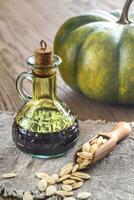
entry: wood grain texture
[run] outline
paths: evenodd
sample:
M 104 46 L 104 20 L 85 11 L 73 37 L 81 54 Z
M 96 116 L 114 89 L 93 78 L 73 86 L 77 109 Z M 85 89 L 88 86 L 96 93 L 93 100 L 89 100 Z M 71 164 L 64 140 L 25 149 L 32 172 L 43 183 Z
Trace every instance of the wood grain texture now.
M 19 73 L 27 70 L 26 68 L 25 59 L 33 53 L 33 49 L 38 46 L 40 40 L 43 39 L 47 41 L 48 45 L 52 45 L 53 40 L 56 33 L 59 27 L 64 21 L 70 17 L 78 14 L 84 12 L 88 11 L 91 9 L 101 9 L 109 11 L 113 9 L 117 9 L 122 8 L 123 4 L 125 0 L 116 1 L 104 0 L 55 0 L 39 0 L 41 1 L 33 0 L 5 0 L 7 1 L 0 0 L 0 110 L 17 111 L 23 103 L 19 97 L 17 93 L 15 85 L 15 81 Z M 73 91 L 64 83 L 59 74 L 58 75 L 58 94 L 61 99 L 68 103 L 81 120 L 89 119 L 101 119 L 113 121 L 118 120 L 132 121 L 134 118 L 134 106 L 130 106 L 112 105 L 102 104 L 94 102 L 83 96 L 83 95 Z M 133 4 L 131 9 L 134 8 Z

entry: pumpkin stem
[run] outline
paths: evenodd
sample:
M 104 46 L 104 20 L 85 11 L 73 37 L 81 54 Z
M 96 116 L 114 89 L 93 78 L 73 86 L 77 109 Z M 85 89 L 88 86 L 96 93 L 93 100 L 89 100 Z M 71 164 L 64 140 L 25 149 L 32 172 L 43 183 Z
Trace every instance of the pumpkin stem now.
M 122 11 L 120 19 L 116 22 L 122 24 L 128 24 L 132 22 L 128 19 L 128 16 L 129 8 L 133 0 L 126 0 L 125 4 Z

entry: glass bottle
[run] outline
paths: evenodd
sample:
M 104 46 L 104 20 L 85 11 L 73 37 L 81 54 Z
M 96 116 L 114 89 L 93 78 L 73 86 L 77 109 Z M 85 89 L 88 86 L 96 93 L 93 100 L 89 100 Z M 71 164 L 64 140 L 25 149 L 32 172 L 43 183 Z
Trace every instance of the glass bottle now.
M 47 48 L 47 44 L 42 40 L 40 44 L 41 48 L 35 49 L 35 54 L 27 59 L 27 63 L 31 71 L 21 73 L 18 77 L 16 83 L 17 90 L 22 99 L 26 102 L 18 112 L 14 120 L 12 131 L 12 136 L 14 141 L 19 149 L 32 155 L 36 157 L 47 157 L 45 158 L 61 156 L 73 147 L 77 141 L 79 134 L 79 126 L 76 117 L 69 108 L 64 102 L 57 98 L 56 93 L 56 70 L 57 66 L 61 63 L 61 59 L 58 55 L 53 55 L 53 50 Z M 27 94 L 23 88 L 23 79 L 28 79 L 32 80 L 32 97 Z

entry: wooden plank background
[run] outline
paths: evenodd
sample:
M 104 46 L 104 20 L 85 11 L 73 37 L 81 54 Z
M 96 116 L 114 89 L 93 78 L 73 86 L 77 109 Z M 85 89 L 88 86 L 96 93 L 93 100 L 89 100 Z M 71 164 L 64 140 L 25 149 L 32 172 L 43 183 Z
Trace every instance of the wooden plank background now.
M 25 59 L 33 53 L 33 49 L 38 46 L 40 40 L 43 39 L 47 41 L 51 47 L 55 35 L 60 25 L 67 19 L 72 16 L 78 15 L 80 13 L 94 9 L 101 9 L 109 11 L 113 9 L 118 9 L 123 7 L 125 0 L 116 1 L 106 0 L 38 0 L 0 0 L 0 110 L 17 111 L 23 103 L 19 97 L 16 90 L 15 86 L 15 82 L 16 78 L 22 71 L 26 71 Z M 94 102 L 85 97 L 81 94 L 79 94 L 73 91 L 64 83 L 59 74 L 58 75 L 58 94 L 61 99 L 68 103 L 80 119 L 84 120 L 89 118 L 94 119 L 101 119 L 113 121 L 117 120 L 121 120 L 132 121 L 134 118 L 134 106 L 128 106 L 114 105 L 102 104 Z M 134 5 L 130 8 L 133 9 Z

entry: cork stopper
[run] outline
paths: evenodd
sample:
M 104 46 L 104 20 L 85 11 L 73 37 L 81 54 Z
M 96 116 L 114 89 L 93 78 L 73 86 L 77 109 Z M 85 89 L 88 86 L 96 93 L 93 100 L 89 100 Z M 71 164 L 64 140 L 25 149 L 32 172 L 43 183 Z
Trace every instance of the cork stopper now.
M 43 40 L 41 40 L 40 43 L 40 48 L 35 49 L 35 63 L 38 65 L 49 65 L 53 63 L 53 50 L 48 48 L 47 47 L 47 43 Z

